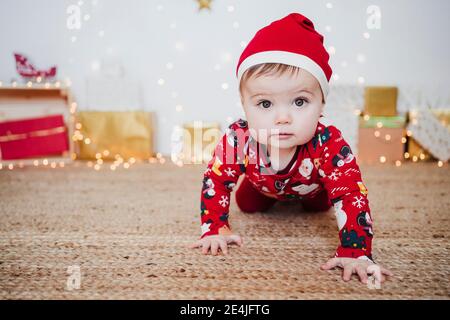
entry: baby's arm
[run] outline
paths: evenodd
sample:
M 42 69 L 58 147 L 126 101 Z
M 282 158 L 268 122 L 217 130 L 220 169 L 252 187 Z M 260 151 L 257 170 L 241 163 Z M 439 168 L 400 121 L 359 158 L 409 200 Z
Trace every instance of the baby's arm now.
M 203 185 L 201 195 L 201 226 L 202 234 L 200 239 L 191 245 L 191 248 L 202 247 L 203 254 L 207 254 L 210 250 L 213 255 L 217 254 L 219 247 L 225 255 L 226 253 L 228 244 L 235 243 L 242 246 L 242 239 L 231 231 L 228 220 L 229 208 L 231 192 L 236 184 L 240 175 L 245 172 L 246 154 L 243 152 L 246 139 L 244 131 L 236 126 L 237 125 L 232 123 L 216 147 L 212 158 L 208 165 L 203 178 Z
M 340 244 L 336 251 L 336 257 L 342 257 L 368 259 L 372 260 L 371 253 L 371 247 L 373 235 L 372 228 L 372 222 L 367 194 L 367 190 L 362 181 L 361 173 L 349 146 L 342 136 L 339 130 L 333 126 L 329 126 L 325 130 L 320 138 L 315 138 L 317 142 L 315 144 L 319 158 L 319 176 L 334 206 L 339 232 Z
M 343 276 L 344 280 L 348 281 L 353 273 L 357 273 L 362 282 L 367 282 L 367 268 L 374 263 L 371 255 L 373 234 L 369 202 L 367 197 L 368 191 L 363 183 L 360 170 L 355 157 L 352 153 L 350 148 L 338 129 L 333 126 L 328 126 L 321 136 L 316 136 L 313 145 L 317 151 L 319 167 L 319 174 L 326 190 L 334 206 L 339 232 L 340 244 L 336 250 L 335 257 L 322 266 L 323 269 L 330 269 L 337 266 L 344 269 Z M 381 274 L 392 275 L 389 270 L 381 267 L 379 274 L 379 281 L 382 281 Z

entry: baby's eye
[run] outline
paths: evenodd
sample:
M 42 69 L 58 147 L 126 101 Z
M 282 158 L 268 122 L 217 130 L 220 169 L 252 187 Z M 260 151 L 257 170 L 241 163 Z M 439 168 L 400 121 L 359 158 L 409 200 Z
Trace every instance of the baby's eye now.
M 304 99 L 302 98 L 297 98 L 294 103 L 295 103 L 296 106 L 300 107 L 302 106 L 306 103 L 308 102 Z
M 267 100 L 262 100 L 264 101 L 259 102 L 257 105 L 267 109 L 268 108 L 271 106 L 271 102 Z

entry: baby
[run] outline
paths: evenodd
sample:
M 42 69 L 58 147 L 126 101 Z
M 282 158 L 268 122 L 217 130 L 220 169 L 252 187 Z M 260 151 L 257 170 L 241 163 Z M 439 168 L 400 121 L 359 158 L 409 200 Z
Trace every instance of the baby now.
M 374 263 L 371 254 L 373 231 L 367 196 L 368 192 L 362 181 L 360 170 L 349 146 L 336 127 L 327 124 L 322 115 L 329 87 L 328 82 L 333 72 L 328 64 L 329 56 L 323 45 L 323 37 L 316 31 L 312 22 L 301 14 L 293 13 L 259 30 L 242 53 L 237 68 L 240 96 L 247 120 L 239 120 L 231 124 L 217 146 L 204 174 L 201 198 L 202 237 L 190 246 L 194 248 L 201 247 L 204 254 L 211 252 L 214 256 L 220 251 L 227 254 L 229 244 L 242 245 L 242 238 L 231 230 L 228 221 L 230 194 L 240 175 L 245 175 L 236 193 L 236 201 L 239 208 L 246 213 L 266 211 L 278 201 L 299 200 L 306 211 L 326 211 L 333 205 L 337 220 L 340 242 L 334 257 L 321 266 L 324 271 L 337 267 L 343 268 L 343 280 L 348 281 L 355 272 L 363 283 L 367 283 L 368 275 L 372 273 L 380 283 L 385 279 L 384 275 L 393 275 L 390 271 Z

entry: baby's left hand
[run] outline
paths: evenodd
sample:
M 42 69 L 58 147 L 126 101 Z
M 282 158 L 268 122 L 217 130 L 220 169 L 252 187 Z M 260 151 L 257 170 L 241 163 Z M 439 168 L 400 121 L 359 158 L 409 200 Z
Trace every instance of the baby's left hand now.
M 359 276 L 361 283 L 367 284 L 368 278 L 368 274 L 373 275 L 376 281 L 380 283 L 384 282 L 386 279 L 385 275 L 389 276 L 393 276 L 393 273 L 387 269 L 379 265 L 369 261 L 360 259 L 350 258 L 332 258 L 323 265 L 321 267 L 322 270 L 329 270 L 334 268 L 339 267 L 343 269 L 342 277 L 344 281 L 349 281 L 353 273 L 355 273 Z

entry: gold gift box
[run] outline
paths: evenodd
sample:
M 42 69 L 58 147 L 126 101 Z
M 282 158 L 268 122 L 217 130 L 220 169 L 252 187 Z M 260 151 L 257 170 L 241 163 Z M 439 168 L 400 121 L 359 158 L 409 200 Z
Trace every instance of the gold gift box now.
M 364 108 L 364 113 L 373 116 L 397 116 L 397 107 L 398 87 L 365 87 Z
M 211 158 L 215 147 L 222 135 L 220 128 L 220 124 L 216 122 L 209 122 L 196 121 L 183 124 L 184 133 L 183 131 L 183 152 L 184 163 L 194 163 L 198 164 L 208 162 Z
M 103 160 L 115 160 L 116 154 L 125 159 L 133 158 L 138 159 L 147 159 L 153 155 L 153 116 L 151 112 L 138 111 L 122 112 L 110 112 L 84 111 L 77 113 L 77 131 L 75 131 L 73 138 L 77 143 L 78 149 L 77 158 L 82 159 L 96 159 L 96 154 L 101 153 Z

